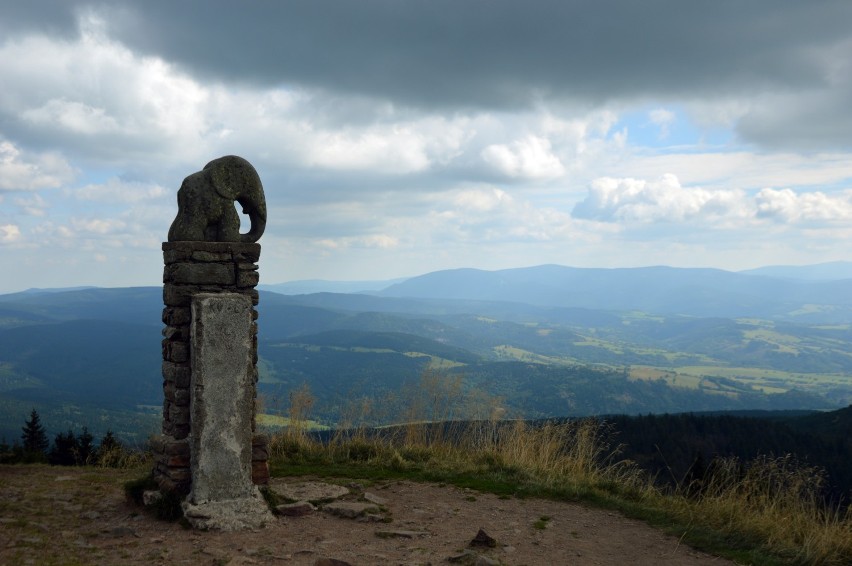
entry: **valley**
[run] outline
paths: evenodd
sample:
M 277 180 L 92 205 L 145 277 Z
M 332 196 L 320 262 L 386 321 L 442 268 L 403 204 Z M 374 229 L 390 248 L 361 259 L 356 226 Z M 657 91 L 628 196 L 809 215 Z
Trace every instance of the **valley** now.
M 416 278 L 368 294 L 322 292 L 294 295 L 262 292 L 259 324 L 260 386 L 265 422 L 274 428 L 287 414 L 290 392 L 306 385 L 315 399 L 311 416 L 319 426 L 335 426 L 356 404 L 386 407 L 363 419 L 372 424 L 386 424 L 402 418 L 401 395 L 430 371 L 458 381 L 463 391 L 480 394 L 483 405 L 499 407 L 503 417 L 531 418 L 737 410 L 834 409 L 852 403 L 852 318 L 845 317 L 852 281 L 795 280 L 703 270 L 660 268 L 601 271 L 543 266 L 504 272 L 444 272 Z M 22 419 L 35 406 L 54 432 L 87 426 L 97 434 L 109 430 L 139 442 L 156 430 L 162 397 L 160 370 L 161 290 L 157 288 L 85 289 L 56 292 L 31 292 L 0 296 L 0 434 L 11 442 L 19 436 Z M 670 302 L 652 311 L 638 308 L 652 304 L 640 291 L 649 289 L 658 302 L 666 294 Z M 590 308 L 584 305 L 602 306 L 609 297 L 614 308 Z M 731 316 L 708 316 L 708 309 Z

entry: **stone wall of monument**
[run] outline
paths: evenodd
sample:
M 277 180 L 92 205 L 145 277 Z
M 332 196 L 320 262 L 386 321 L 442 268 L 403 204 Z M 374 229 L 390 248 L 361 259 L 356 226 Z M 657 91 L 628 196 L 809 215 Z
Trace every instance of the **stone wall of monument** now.
M 164 324 L 162 345 L 164 402 L 163 407 L 162 435 L 154 439 L 152 448 L 156 459 L 154 474 L 162 490 L 188 493 L 191 485 L 191 462 L 189 437 L 192 431 L 190 404 L 192 381 L 190 342 L 191 304 L 193 296 L 200 293 L 239 293 L 249 296 L 254 306 L 258 305 L 258 265 L 260 245 L 255 243 L 209 242 L 179 242 L 163 242 L 164 265 L 163 286 L 164 309 L 162 319 Z M 268 480 L 268 459 L 267 440 L 264 435 L 253 434 L 252 479 L 255 484 L 266 484 Z M 252 351 L 254 368 L 252 397 L 257 398 L 257 309 L 252 307 Z M 256 432 L 256 423 L 252 416 L 252 431 Z

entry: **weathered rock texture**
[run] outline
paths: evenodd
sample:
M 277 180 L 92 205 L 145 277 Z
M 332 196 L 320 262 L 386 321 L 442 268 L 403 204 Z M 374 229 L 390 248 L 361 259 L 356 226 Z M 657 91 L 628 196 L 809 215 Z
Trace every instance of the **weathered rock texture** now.
M 260 245 L 255 243 L 185 242 L 168 242 L 163 244 L 164 263 L 163 358 L 163 380 L 164 399 L 162 435 L 154 439 L 152 446 L 156 459 L 154 474 L 162 490 L 188 494 L 192 486 L 192 454 L 189 440 L 193 431 L 193 418 L 190 406 L 193 383 L 193 365 L 190 343 L 192 315 L 191 306 L 193 297 L 200 294 L 234 293 L 247 297 L 253 306 L 257 306 L 259 295 L 255 288 L 258 282 L 257 262 L 260 254 Z M 267 439 L 264 435 L 252 434 L 251 465 L 253 483 L 265 485 L 268 481 L 268 464 Z M 247 394 L 252 401 L 256 396 L 257 364 L 257 311 L 252 307 L 249 312 L 249 335 L 251 368 Z M 252 409 L 250 428 L 254 434 L 256 428 Z
M 195 241 L 252 243 L 257 241 L 264 232 L 267 216 L 264 191 L 259 177 L 253 166 L 241 157 L 230 155 L 210 161 L 202 170 L 185 178 L 178 192 L 178 213 L 169 230 L 168 241 Z M 235 200 L 241 205 L 244 213 L 250 216 L 251 227 L 248 233 L 240 234 L 240 219 L 234 207 Z
M 273 518 L 258 490 L 252 483 L 252 427 L 256 370 L 253 359 L 252 306 L 250 297 L 235 293 L 214 294 L 202 293 L 193 296 L 191 309 L 192 321 L 190 328 L 192 373 L 190 410 L 193 430 L 190 439 L 192 490 L 183 505 L 186 518 L 196 527 L 229 530 L 259 527 Z

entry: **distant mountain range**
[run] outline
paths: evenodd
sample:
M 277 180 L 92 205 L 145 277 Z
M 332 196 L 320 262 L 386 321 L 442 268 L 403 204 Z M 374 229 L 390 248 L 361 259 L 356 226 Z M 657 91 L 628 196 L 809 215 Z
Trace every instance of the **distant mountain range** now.
M 467 300 L 506 301 L 542 306 L 614 310 L 637 310 L 651 313 L 684 315 L 704 317 L 753 317 L 795 321 L 831 323 L 852 321 L 852 279 L 827 280 L 806 276 L 807 268 L 796 268 L 799 280 L 755 274 L 736 273 L 715 269 L 694 269 L 663 267 L 608 269 L 573 268 L 555 265 L 544 265 L 536 267 L 490 271 L 463 269 L 439 271 L 412 278 L 377 292 L 379 296 Z M 827 273 L 825 266 L 815 266 L 816 273 Z
M 276 284 L 260 284 L 259 289 L 289 295 L 321 293 L 376 293 L 384 291 L 393 286 L 398 286 L 412 279 L 469 276 L 471 273 L 490 274 L 496 276 L 507 275 L 511 278 L 513 273 L 531 271 L 534 279 L 536 271 L 543 272 L 553 269 L 571 270 L 577 273 L 586 273 L 588 279 L 607 278 L 607 273 L 614 278 L 619 278 L 619 273 L 632 272 L 636 273 L 647 270 L 672 270 L 676 272 L 692 272 L 698 275 L 705 271 L 718 272 L 723 270 L 681 269 L 664 267 L 612 269 L 573 268 L 561 266 L 538 266 L 538 267 L 488 271 L 471 269 L 445 270 L 426 274 L 418 277 L 381 280 L 342 281 L 315 279 L 290 281 Z M 845 279 L 852 279 L 852 262 L 830 262 L 819 264 L 800 266 L 769 266 L 729 273 L 763 276 L 773 278 L 806 281 L 837 281 Z M 403 285 L 391 293 L 396 293 L 407 288 Z M 31 291 L 52 291 L 47 289 L 32 289 Z
M 846 279 L 852 279 L 852 262 L 830 262 L 826 263 L 802 266 L 769 266 L 738 272 L 743 274 L 760 275 L 772 277 L 816 281 L 828 281 Z
M 259 308 L 261 392 L 269 411 L 284 410 L 290 391 L 307 383 L 316 397 L 315 417 L 334 424 L 352 400 L 389 398 L 416 383 L 426 369 L 463 377 L 466 389 L 501 399 L 507 414 L 532 418 L 597 414 L 764 409 L 828 409 L 852 402 L 852 279 L 826 279 L 828 272 L 840 274 L 847 264 L 806 268 L 765 268 L 785 275 L 658 267 L 627 269 L 580 269 L 552 265 L 490 272 L 470 269 L 443 271 L 394 282 L 373 282 L 373 291 L 358 282 L 359 293 L 326 292 L 282 294 L 262 290 Z M 142 438 L 156 430 L 162 401 L 160 366 L 162 291 L 158 286 L 117 289 L 46 290 L 0 295 L 0 435 L 14 441 L 33 406 L 53 433 L 86 425 L 95 433 L 109 428 L 124 436 Z
M 314 279 L 308 280 L 300 280 L 268 285 L 264 284 L 259 285 L 259 289 L 272 292 L 289 295 L 329 292 L 338 293 L 364 293 L 380 291 L 394 284 L 402 282 L 404 278 L 399 279 L 368 281 L 338 281 Z

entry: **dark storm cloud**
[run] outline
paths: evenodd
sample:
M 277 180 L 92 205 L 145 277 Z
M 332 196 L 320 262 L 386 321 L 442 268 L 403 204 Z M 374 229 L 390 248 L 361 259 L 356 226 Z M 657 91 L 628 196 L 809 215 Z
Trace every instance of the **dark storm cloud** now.
M 852 90 L 852 1 L 803 2 L 799 0 L 720 0 L 712 2 L 686 2 L 682 0 L 295 0 L 274 2 L 218 0 L 115 2 L 35 0 L 11 3 L 0 11 L 0 31 L 7 37 L 34 32 L 63 37 L 78 33 L 78 18 L 91 14 L 104 20 L 106 33 L 138 53 L 161 57 L 200 80 L 262 87 L 298 87 L 325 91 L 324 99 L 362 100 L 367 109 L 356 117 L 347 106 L 345 121 L 370 120 L 371 108 L 377 98 L 393 103 L 396 118 L 405 106 L 415 113 L 503 109 L 508 111 L 565 101 L 589 108 L 608 103 L 710 101 L 737 100 L 745 109 L 734 126 L 742 138 L 762 145 L 806 149 L 847 147 Z
M 591 101 L 637 96 L 730 94 L 769 89 L 788 89 L 825 80 L 812 57 L 815 49 L 851 35 L 852 3 L 845 0 L 812 3 L 793 0 L 686 2 L 680 0 L 620 1 L 580 0 L 425 0 L 301 0 L 281 2 L 173 1 L 150 0 L 143 3 L 107 4 L 96 10 L 107 15 L 109 33 L 134 48 L 176 62 L 192 72 L 224 81 L 240 81 L 261 85 L 298 84 L 392 99 L 399 103 L 423 107 L 522 107 L 542 98 L 565 98 Z M 68 18 L 67 2 L 49 3 L 50 9 L 28 14 L 25 8 L 13 8 L 11 18 L 31 26 L 40 13 L 57 25 Z
M 71 1 L 59 0 L 37 0 L 30 2 L 19 2 L 12 0 L 1 3 L 0 8 L 0 37 L 8 37 L 17 33 L 24 32 L 40 31 L 50 35 L 68 37 L 76 34 L 78 17 L 77 13 L 78 5 Z

